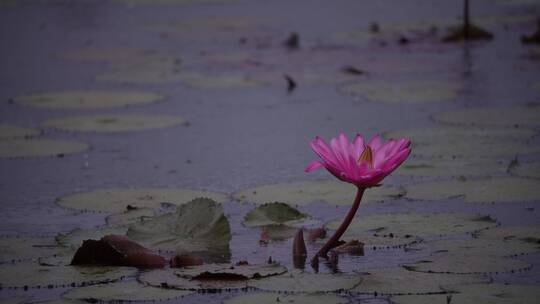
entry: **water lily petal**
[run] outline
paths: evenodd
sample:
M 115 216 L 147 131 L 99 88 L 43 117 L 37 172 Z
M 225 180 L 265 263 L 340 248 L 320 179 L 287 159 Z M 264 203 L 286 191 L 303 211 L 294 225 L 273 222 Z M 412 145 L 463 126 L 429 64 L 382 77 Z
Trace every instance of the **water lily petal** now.
M 305 169 L 305 172 L 310 172 L 314 170 L 319 168 L 324 167 L 324 164 L 319 161 L 315 160 L 316 161 L 312 161 Z
M 368 144 L 371 148 L 373 151 L 378 150 L 381 146 L 381 140 L 380 135 L 377 134 L 370 140 Z

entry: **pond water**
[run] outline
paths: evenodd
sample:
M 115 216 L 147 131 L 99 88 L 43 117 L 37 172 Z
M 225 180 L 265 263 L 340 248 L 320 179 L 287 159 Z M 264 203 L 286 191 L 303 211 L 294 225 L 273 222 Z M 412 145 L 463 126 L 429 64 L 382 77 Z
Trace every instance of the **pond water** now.
M 489 216 L 502 227 L 527 226 L 538 231 L 539 213 L 540 109 L 540 47 L 520 43 L 520 36 L 534 34 L 540 9 L 538 1 L 470 0 L 472 22 L 494 34 L 493 40 L 450 43 L 440 43 L 448 28 L 461 24 L 461 1 L 265 1 L 222 0 L 0 1 L 0 124 L 37 129 L 39 135 L 21 136 L 10 130 L 0 132 L 0 235 L 52 237 L 75 229 L 102 226 L 108 213 L 88 212 L 60 207 L 55 201 L 70 194 L 113 188 L 183 188 L 225 193 L 224 210 L 231 227 L 230 262 L 246 260 L 253 264 L 265 263 L 269 257 L 292 270 L 292 239 L 259 245 L 260 229 L 243 227 L 242 219 L 257 204 L 236 201 L 238 191 L 259 186 L 334 179 L 324 170 L 305 174 L 304 167 L 316 157 L 308 143 L 317 135 L 329 139 L 344 131 L 351 139 L 358 132 L 368 136 L 411 130 L 413 145 L 411 167 L 398 170 L 382 183 L 400 190 L 401 194 L 361 205 L 357 216 L 359 220 L 380 214 L 399 213 L 436 215 L 454 213 Z M 406 250 L 402 248 L 366 249 L 364 256 L 341 255 L 337 269 L 321 264 L 320 273 L 354 273 L 418 262 L 432 257 L 430 249 Z M 478 271 L 499 283 L 540 284 L 540 254 L 530 252 L 520 259 L 530 264 L 526 271 Z M 349 207 L 347 202 L 322 199 L 295 207 L 323 224 L 342 219 Z M 21 298 L 17 303 L 59 298 L 68 288 L 47 289 L 0 289 L 0 299 Z M 218 303 L 233 296 L 256 293 L 255 288 L 240 292 L 198 293 L 180 299 L 187 303 Z M 391 303 L 389 297 L 351 291 L 341 293 L 345 300 L 366 303 Z M 442 236 L 435 234 L 422 235 L 423 244 L 447 238 L 472 239 L 468 229 Z M 67 141 L 70 145 L 40 142 L 28 148 L 22 146 L 37 138 Z M 283 42 L 294 32 L 299 36 L 299 47 L 286 47 Z M 309 258 L 318 250 L 319 243 L 307 245 Z M 391 233 L 409 229 L 409 225 L 392 227 Z M 506 182 L 489 184 L 482 181 L 500 179 Z M 429 184 L 438 181 L 452 181 L 458 184 Z M 466 114 L 478 107 L 481 114 Z M 426 171 L 416 171 L 419 161 Z M 288 88 L 287 77 L 296 83 Z M 309 263 L 303 271 L 313 273 Z M 372 229 L 389 225 L 385 221 Z M 380 187 L 367 190 L 376 194 Z M 457 227 L 467 223 L 450 222 Z

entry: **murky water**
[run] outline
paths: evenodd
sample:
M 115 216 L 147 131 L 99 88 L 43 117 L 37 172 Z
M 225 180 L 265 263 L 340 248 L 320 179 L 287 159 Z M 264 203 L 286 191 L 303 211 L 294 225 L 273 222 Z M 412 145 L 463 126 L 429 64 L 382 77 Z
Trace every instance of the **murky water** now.
M 540 91 L 529 89 L 538 79 L 540 61 L 527 59 L 527 55 L 539 48 L 519 44 L 519 35 L 532 33 L 540 10 L 537 4 L 513 4 L 508 1 L 472 1 L 472 15 L 496 35 L 494 41 L 459 44 L 442 44 L 431 39 L 399 45 L 400 33 L 373 40 L 350 34 L 367 29 L 374 21 L 385 31 L 385 24 L 404 28 L 423 20 L 458 23 L 462 4 L 455 1 L 269 1 L 237 1 L 222 3 L 152 4 L 134 5 L 121 1 L 19 1 L 0 3 L 0 122 L 39 128 L 46 119 L 86 114 L 118 113 L 173 114 L 182 116 L 190 123 L 163 129 L 120 133 L 72 132 L 43 128 L 43 135 L 52 138 L 78 140 L 88 143 L 91 150 L 73 155 L 18 159 L 0 158 L 0 235 L 53 235 L 80 227 L 91 227 L 104 224 L 104 215 L 66 210 L 55 205 L 55 199 L 71 193 L 112 187 L 183 187 L 233 193 L 249 186 L 295 181 L 332 178 L 327 172 L 304 173 L 304 166 L 315 157 L 307 143 L 317 134 L 329 139 L 341 131 L 351 135 L 360 132 L 367 135 L 413 127 L 431 127 L 435 125 L 430 116 L 440 111 L 469 106 L 520 105 L 539 102 Z M 137 83 L 99 81 L 99 76 L 135 63 L 126 54 L 125 63 L 116 64 L 102 58 L 65 58 L 84 49 L 148 50 L 181 60 L 181 72 L 254 75 L 267 80 L 268 84 L 252 87 L 201 89 L 181 81 Z M 76 89 L 135 89 L 163 94 L 166 100 L 153 104 L 110 109 L 78 110 L 35 108 L 10 102 L 18 96 L 37 92 Z M 417 202 L 402 198 L 382 204 L 368 204 L 359 209 L 362 214 L 397 212 L 465 212 L 491 215 L 503 225 L 540 224 L 536 203 L 496 204 L 468 204 L 458 199 L 433 202 Z M 444 81 L 459 87 L 459 95 L 451 101 L 418 103 L 394 103 L 372 102 L 342 92 L 343 85 L 359 80 L 367 82 L 397 83 L 411 80 Z M 231 245 L 233 261 L 263 262 L 270 256 L 291 268 L 290 241 L 272 243 L 264 248 L 258 245 L 259 231 L 245 228 L 239 223 L 251 206 L 233 202 L 224 206 L 234 233 Z M 340 260 L 340 270 L 348 272 L 378 265 L 396 265 L 418 259 L 423 254 L 394 249 L 367 252 L 364 257 L 346 257 Z M 349 208 L 317 204 L 299 208 L 324 222 L 341 217 Z M 496 276 L 494 280 L 508 282 L 539 283 L 538 271 L 529 274 Z M 292 31 L 300 34 L 300 50 L 288 50 L 281 44 Z M 185 302 L 198 302 L 202 296 L 209 302 L 219 302 L 233 294 L 186 296 Z M 386 184 L 400 185 L 427 180 L 392 175 L 385 180 Z M 360 76 L 343 75 L 339 70 L 348 64 L 366 70 L 369 74 Z M 57 296 L 52 290 L 22 294 L 37 299 Z M 297 80 L 298 87 L 288 94 L 284 73 Z M 387 300 L 361 296 L 361 303 L 382 303 Z M 536 270 L 540 259 L 537 254 L 526 257 Z M 524 156 L 520 160 L 539 160 L 539 154 Z M 311 256 L 317 249 L 307 246 Z M 538 135 L 530 141 L 538 143 Z M 183 27 L 173 25 L 184 21 Z

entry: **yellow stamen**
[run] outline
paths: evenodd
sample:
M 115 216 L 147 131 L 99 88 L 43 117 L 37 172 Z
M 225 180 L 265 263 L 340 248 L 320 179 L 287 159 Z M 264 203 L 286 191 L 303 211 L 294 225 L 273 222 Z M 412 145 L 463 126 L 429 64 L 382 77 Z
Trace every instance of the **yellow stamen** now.
M 369 167 L 372 167 L 373 165 L 373 157 L 371 148 L 368 146 L 366 146 L 359 158 L 358 161 L 359 163 L 364 160 L 368 162 Z

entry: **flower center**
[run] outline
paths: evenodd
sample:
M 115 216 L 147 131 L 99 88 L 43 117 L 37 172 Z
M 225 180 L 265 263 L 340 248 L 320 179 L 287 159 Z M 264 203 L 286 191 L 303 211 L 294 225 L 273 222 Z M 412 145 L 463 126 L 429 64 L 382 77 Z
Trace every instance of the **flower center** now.
M 361 154 L 358 160 L 358 164 L 359 163 L 363 161 L 367 161 L 370 168 L 374 167 L 373 166 L 373 157 L 371 148 L 368 146 L 367 145 Z

